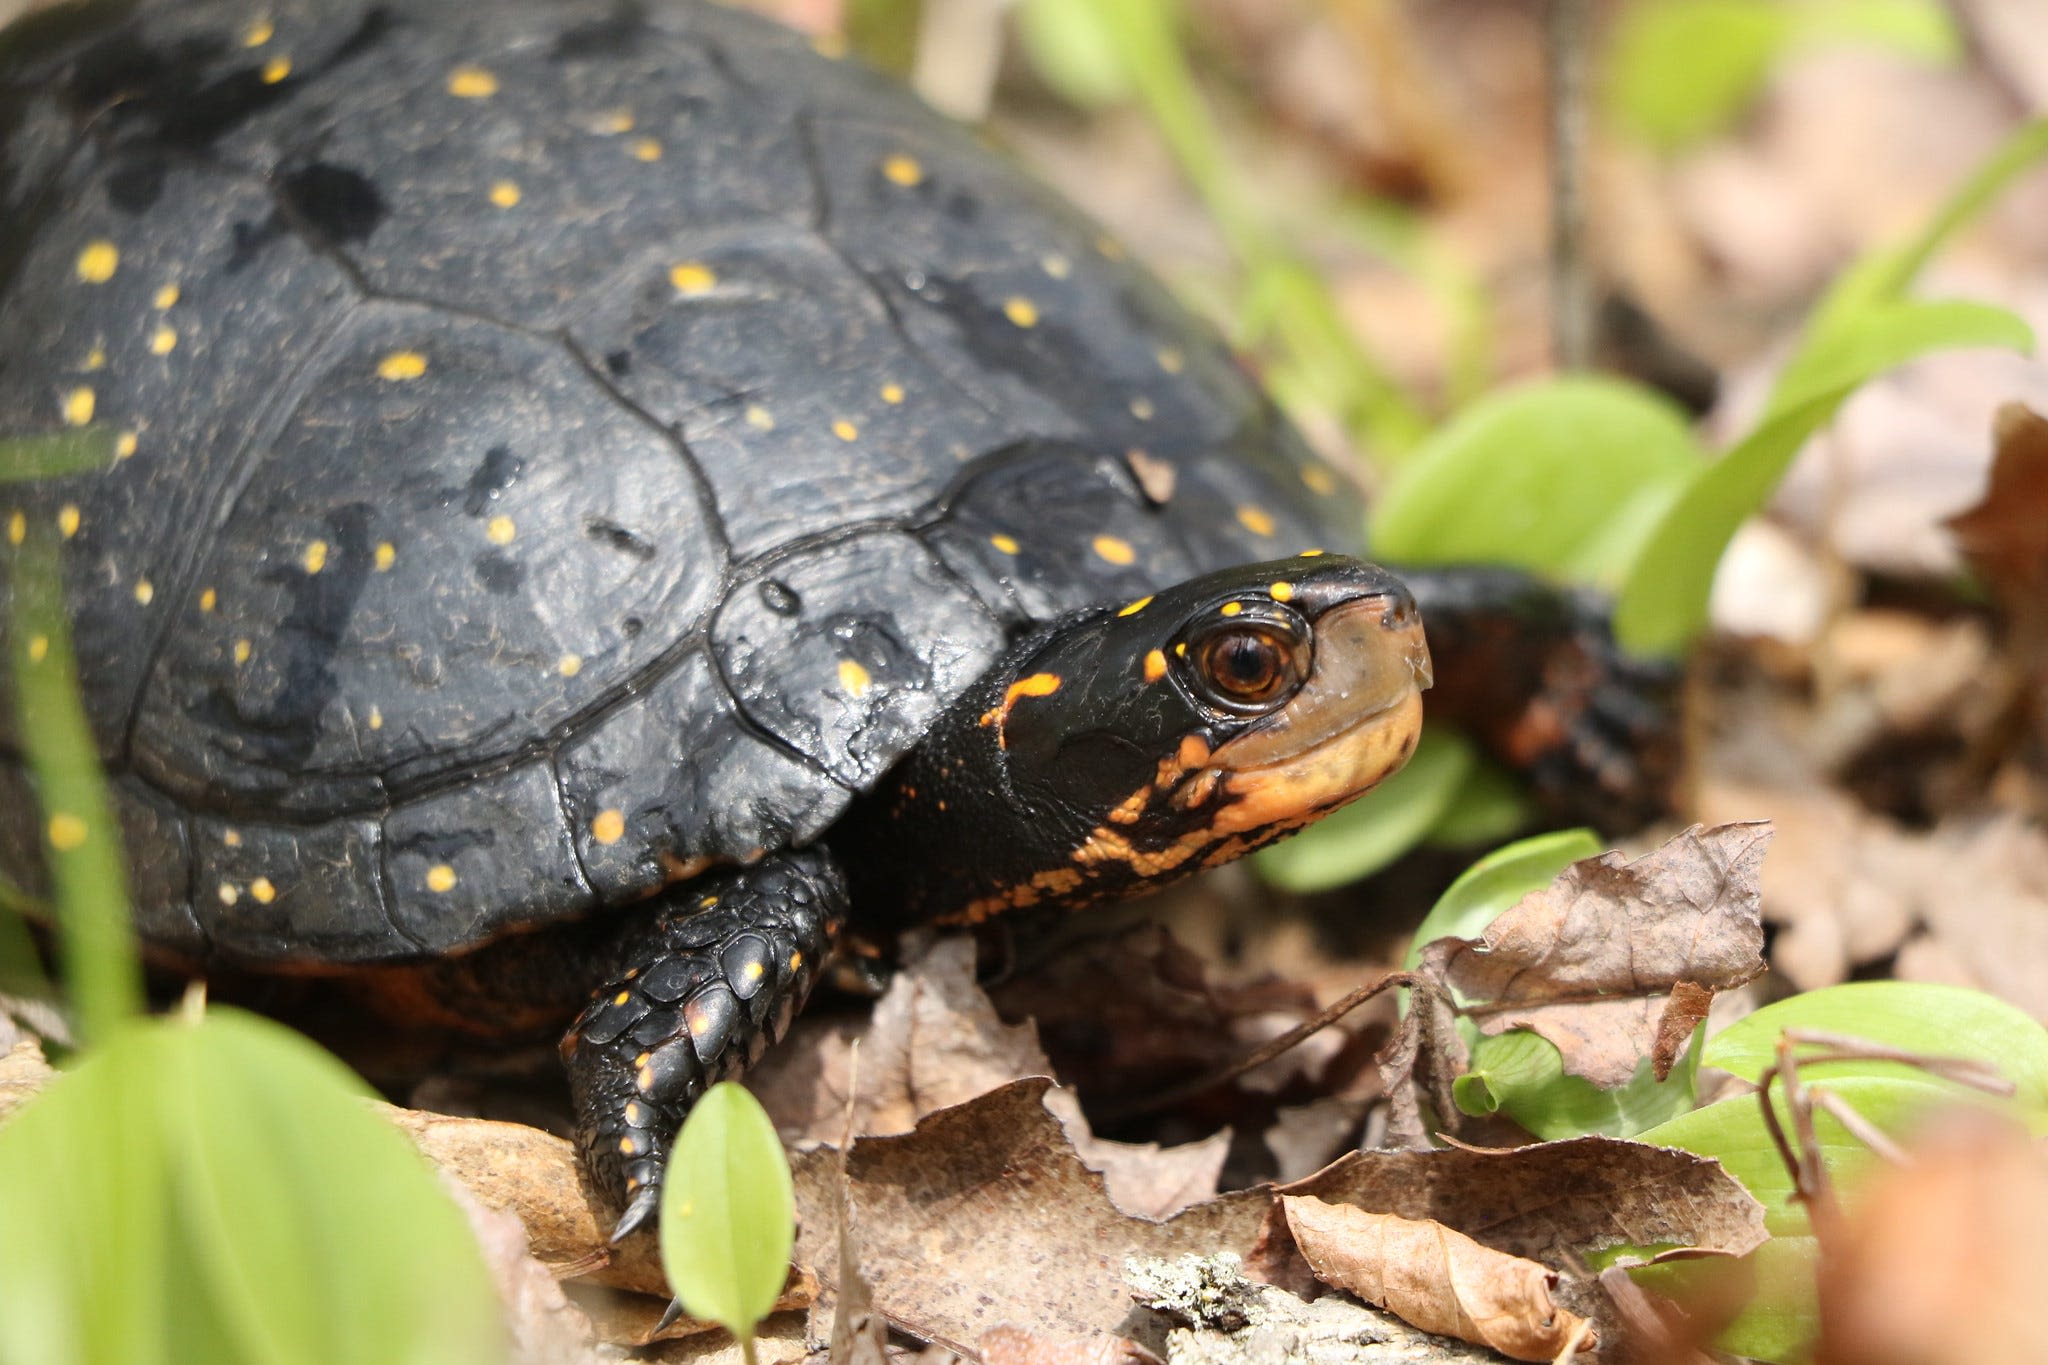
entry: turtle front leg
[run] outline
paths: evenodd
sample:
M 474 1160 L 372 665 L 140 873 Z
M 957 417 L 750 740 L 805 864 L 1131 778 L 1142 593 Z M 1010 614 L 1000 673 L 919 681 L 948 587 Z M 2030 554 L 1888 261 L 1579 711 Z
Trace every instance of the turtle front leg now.
M 694 879 L 644 903 L 645 919 L 620 933 L 617 978 L 598 990 L 560 1044 L 578 1123 L 579 1144 L 592 1175 L 625 1209 L 612 1235 L 614 1242 L 654 1216 L 669 1146 L 688 1109 L 713 1083 L 737 1076 L 785 1033 L 841 932 L 847 905 L 845 883 L 822 849 L 779 854 L 757 865 Z

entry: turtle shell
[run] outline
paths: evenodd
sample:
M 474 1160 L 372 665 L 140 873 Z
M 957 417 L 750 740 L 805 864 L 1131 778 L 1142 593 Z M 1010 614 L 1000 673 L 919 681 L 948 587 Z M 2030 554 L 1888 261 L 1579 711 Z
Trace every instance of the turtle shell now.
M 890 82 L 762 20 L 707 4 L 183 0 L 67 7 L 15 26 L 0 47 L 0 432 L 102 422 L 120 435 L 108 470 L 0 491 L 10 542 L 34 522 L 58 531 L 85 698 L 129 846 L 140 927 L 159 948 L 199 961 L 346 963 L 436 955 L 635 898 L 704 867 L 811 841 L 903 754 L 1023 624 L 1228 565 L 1355 539 L 1359 512 L 1216 342 L 1092 223 Z M 0 706 L 0 872 L 37 883 L 39 831 L 11 708 Z

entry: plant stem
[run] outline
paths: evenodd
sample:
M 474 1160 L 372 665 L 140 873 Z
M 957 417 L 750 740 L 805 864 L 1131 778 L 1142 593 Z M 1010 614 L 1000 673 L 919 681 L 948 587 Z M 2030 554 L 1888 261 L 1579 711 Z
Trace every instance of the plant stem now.
M 1564 371 L 1580 371 L 1589 367 L 1592 353 L 1593 310 L 1591 283 L 1586 261 L 1585 149 L 1587 140 L 1588 108 L 1586 75 L 1589 21 L 1588 0 L 1550 0 L 1547 13 L 1546 56 L 1549 97 L 1549 137 L 1551 164 L 1551 328 L 1556 365 Z

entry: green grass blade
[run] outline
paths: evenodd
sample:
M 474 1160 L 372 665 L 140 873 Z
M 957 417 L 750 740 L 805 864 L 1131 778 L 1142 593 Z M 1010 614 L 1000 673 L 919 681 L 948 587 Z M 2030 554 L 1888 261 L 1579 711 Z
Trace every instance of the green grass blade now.
M 668 1158 L 658 1230 L 665 1270 L 679 1300 L 692 1315 L 721 1324 L 743 1341 L 751 1339 L 757 1324 L 770 1312 L 787 1279 L 794 1236 L 793 1185 L 780 1140 L 761 1105 L 741 1086 L 728 1082 L 714 1086 L 692 1109 Z

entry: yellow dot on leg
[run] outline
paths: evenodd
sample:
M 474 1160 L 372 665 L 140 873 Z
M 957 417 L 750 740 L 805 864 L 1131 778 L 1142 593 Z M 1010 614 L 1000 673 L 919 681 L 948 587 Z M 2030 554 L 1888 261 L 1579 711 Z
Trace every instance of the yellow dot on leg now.
M 76 535 L 81 523 L 81 512 L 75 504 L 65 504 L 58 512 L 57 525 L 61 535 L 67 539 Z
M 1031 328 L 1036 326 L 1039 320 L 1039 312 L 1035 304 L 1030 300 L 1021 296 L 1013 296 L 1004 303 L 1003 310 L 1005 315 L 1011 323 L 1020 328 Z
M 280 83 L 290 75 L 292 68 L 290 57 L 280 56 L 272 59 L 262 68 L 261 79 L 265 84 L 274 85 Z
M 592 836 L 598 843 L 608 846 L 616 843 L 623 837 L 625 830 L 625 821 L 623 812 L 617 809 L 607 809 L 602 811 L 592 820 L 591 829 Z
M 153 602 L 154 592 L 153 582 L 146 578 L 137 579 L 133 592 L 134 598 L 138 604 L 146 606 Z
M 833 422 L 832 431 L 841 441 L 852 442 L 858 438 L 859 432 L 854 423 L 844 419 L 840 419 Z
M 1011 536 L 1001 533 L 990 536 L 990 544 L 1000 552 L 1007 555 L 1017 555 L 1020 551 L 1019 542 Z
M 450 94 L 460 98 L 476 99 L 487 98 L 498 92 L 499 82 L 493 73 L 480 67 L 470 66 L 459 66 L 450 73 L 447 87 Z
M 487 524 L 486 531 L 487 539 L 493 544 L 502 546 L 512 543 L 516 536 L 516 526 L 511 517 L 499 516 L 491 519 Z
M 379 377 L 388 381 L 408 381 L 421 377 L 427 370 L 427 359 L 420 353 L 408 350 L 400 350 L 388 354 L 379 361 L 377 371 Z
M 276 890 L 272 882 L 266 877 L 259 876 L 250 883 L 250 892 L 254 899 L 263 904 L 270 904 L 276 897 Z
M 648 163 L 659 161 L 663 154 L 662 144 L 658 140 L 651 138 L 642 138 L 633 143 L 631 148 L 633 156 L 640 161 Z
M 445 893 L 453 889 L 457 882 L 457 876 L 453 868 L 446 864 L 437 864 L 429 869 L 426 875 L 426 884 L 429 890 L 436 893 Z
M 303 568 L 308 575 L 317 575 L 325 566 L 329 551 L 327 543 L 320 540 L 314 540 L 306 547 L 302 559 Z
M 891 182 L 902 187 L 914 187 L 924 179 L 924 170 L 916 158 L 902 153 L 896 153 L 886 158 L 882 164 L 882 174 Z
M 115 459 L 127 459 L 134 455 L 138 447 L 139 441 L 137 433 L 130 431 L 125 431 L 118 436 L 115 447 Z
M 10 514 L 7 525 L 7 537 L 10 544 L 18 546 L 25 541 L 27 523 L 25 514 L 17 509 Z
M 266 18 L 255 22 L 245 32 L 242 39 L 244 47 L 259 47 L 269 42 L 275 33 L 274 23 Z
M 149 342 L 149 348 L 152 353 L 159 356 L 167 355 L 176 347 L 178 340 L 177 332 L 167 324 L 154 329 Z
M 237 665 L 246 664 L 252 656 L 253 650 L 251 641 L 244 639 L 239 639 L 234 643 L 232 652 L 234 661 Z
M 153 302 L 156 309 L 160 310 L 167 310 L 175 305 L 181 297 L 180 287 L 174 283 L 163 285 L 154 295 Z
M 905 399 L 905 391 L 901 385 L 892 382 L 881 386 L 880 395 L 884 402 L 893 405 L 900 405 Z
M 871 685 L 871 675 L 865 667 L 853 660 L 841 660 L 838 665 L 838 677 L 842 690 L 856 698 L 863 696 Z
M 560 676 L 570 678 L 577 676 L 583 667 L 583 660 L 580 655 L 573 653 L 565 653 L 557 661 L 557 671 Z
M 69 851 L 80 847 L 87 839 L 89 830 L 84 820 L 75 815 L 61 811 L 52 814 L 48 822 L 47 837 L 52 847 L 60 851 Z
M 489 200 L 494 205 L 501 208 L 510 208 L 515 206 L 521 201 L 522 195 L 521 189 L 515 182 L 508 180 L 501 180 L 492 184 L 488 193 Z
M 395 547 L 389 542 L 380 542 L 375 549 L 373 559 L 375 569 L 381 573 L 390 570 L 395 561 Z
M 94 284 L 105 283 L 115 274 L 119 263 L 119 252 L 115 245 L 109 241 L 102 239 L 89 243 L 81 252 L 76 263 L 76 275 L 81 281 Z
M 200 593 L 198 601 L 199 608 L 202 612 L 209 613 L 215 610 L 218 599 L 216 590 L 210 587 L 205 589 Z
M 710 268 L 698 262 L 684 262 L 673 266 L 669 272 L 669 280 L 678 293 L 686 297 L 697 296 L 710 291 L 717 283 L 717 276 Z
M 72 426 L 85 426 L 92 421 L 96 408 L 96 394 L 92 388 L 81 386 L 70 391 L 63 399 L 62 410 L 65 421 Z

